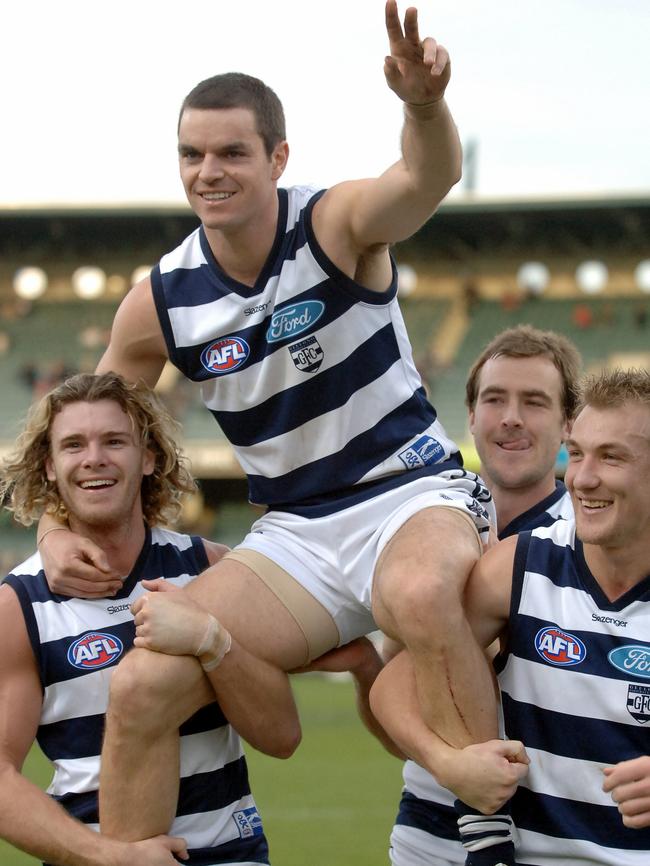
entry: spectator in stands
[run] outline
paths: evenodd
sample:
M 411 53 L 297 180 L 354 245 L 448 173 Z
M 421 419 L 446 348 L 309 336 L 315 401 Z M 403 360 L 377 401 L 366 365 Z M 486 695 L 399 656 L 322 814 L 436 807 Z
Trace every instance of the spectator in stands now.
M 581 330 L 586 330 L 592 327 L 594 318 L 592 308 L 587 304 L 583 303 L 579 303 L 574 306 L 572 313 L 572 320 L 575 327 Z
M 608 301 L 605 301 L 600 308 L 597 323 L 606 327 L 612 327 L 616 322 L 616 310 L 614 304 Z
M 296 745 L 299 728 L 291 695 L 283 676 L 241 648 L 218 622 L 189 599 L 181 588 L 226 552 L 222 545 L 163 529 L 161 523 L 176 516 L 182 494 L 195 489 L 173 437 L 174 423 L 154 395 L 111 374 L 74 376 L 42 399 L 32 410 L 14 453 L 7 458 L 0 474 L 0 491 L 19 520 L 29 525 L 45 508 L 67 515 L 70 527 L 99 546 L 124 580 L 114 601 L 63 599 L 50 592 L 38 553 L 10 572 L 0 590 L 0 836 L 24 851 L 49 862 L 82 866 L 171 866 L 190 849 L 188 864 L 268 863 L 267 845 L 248 782 L 240 741 L 224 716 L 259 748 L 283 756 Z M 182 689 L 191 691 L 196 714 L 181 732 L 179 757 L 184 783 L 179 800 L 162 804 L 181 839 L 162 836 L 142 842 L 116 841 L 98 833 L 99 758 L 110 679 L 115 666 L 132 645 L 178 654 L 185 671 Z M 50 796 L 26 780 L 19 771 L 35 738 L 55 767 Z
M 480 295 L 477 284 L 472 277 L 466 279 L 463 285 L 463 296 L 465 304 L 465 308 L 468 316 L 472 316 L 476 308 L 480 302 Z
M 647 305 L 645 302 L 639 302 L 634 309 L 634 321 L 637 328 L 641 330 L 645 329 L 647 325 L 648 314 Z
M 516 310 L 521 306 L 522 298 L 519 290 L 512 288 L 507 288 L 502 291 L 500 298 L 500 301 L 502 309 L 507 312 L 511 312 Z

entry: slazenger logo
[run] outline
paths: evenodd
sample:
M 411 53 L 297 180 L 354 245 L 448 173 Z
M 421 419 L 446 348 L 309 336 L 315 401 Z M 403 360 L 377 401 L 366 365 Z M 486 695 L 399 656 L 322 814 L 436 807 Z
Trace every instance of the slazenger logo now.
M 642 678 L 650 679 L 650 648 L 638 645 L 625 645 L 610 651 L 607 658 L 610 664 L 619 670 L 627 674 L 631 673 Z
M 555 627 L 546 627 L 538 632 L 535 638 L 535 647 L 539 655 L 550 664 L 558 666 L 570 666 L 580 664 L 586 657 L 586 647 L 580 639 Z
M 397 455 L 408 469 L 430 465 L 441 459 L 444 455 L 444 448 L 437 440 L 430 436 L 424 435 L 411 444 L 408 448 Z
M 68 650 L 67 657 L 70 664 L 80 669 L 94 669 L 103 667 L 116 661 L 123 654 L 123 644 L 118 638 L 110 634 L 90 631 L 75 641 Z
M 237 826 L 241 838 L 248 838 L 261 835 L 263 831 L 261 818 L 255 807 L 249 807 L 242 810 L 233 812 L 232 816 Z
M 242 365 L 247 359 L 250 353 L 250 349 L 246 341 L 238 337 L 226 337 L 213 342 L 203 350 L 200 359 L 205 369 L 212 373 L 221 374 L 230 373 Z
M 303 302 L 275 311 L 272 316 L 266 336 L 267 342 L 271 343 L 294 337 L 308 329 L 322 316 L 326 305 L 320 301 L 313 300 Z

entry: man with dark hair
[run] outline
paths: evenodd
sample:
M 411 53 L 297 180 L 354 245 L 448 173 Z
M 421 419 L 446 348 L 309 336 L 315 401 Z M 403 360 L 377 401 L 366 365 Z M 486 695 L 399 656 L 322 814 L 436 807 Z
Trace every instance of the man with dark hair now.
M 154 395 L 111 374 L 74 376 L 45 396 L 32 410 L 15 449 L 0 470 L 0 491 L 18 520 L 28 525 L 45 510 L 66 517 L 71 529 L 98 545 L 112 566 L 125 577 L 115 598 L 65 599 L 50 592 L 38 553 L 11 571 L 0 588 L 0 835 L 17 847 L 48 862 L 70 866 L 173 866 L 175 853 L 191 864 L 267 864 L 268 848 L 249 783 L 240 741 L 223 712 L 255 746 L 278 756 L 287 755 L 296 744 L 299 728 L 292 697 L 284 678 L 274 668 L 249 655 L 214 618 L 197 606 L 182 590 L 201 571 L 221 558 L 225 547 L 163 528 L 161 523 L 177 515 L 182 494 L 195 488 L 174 439 L 175 425 Z M 197 656 L 200 664 L 188 662 L 179 693 L 191 697 L 196 712 L 176 737 L 174 772 L 181 777 L 179 801 L 163 802 L 174 838 L 164 836 L 139 842 L 119 841 L 98 833 L 99 758 L 111 675 L 133 643 L 151 649 Z M 35 738 L 56 769 L 47 795 L 20 775 L 23 761 Z M 167 634 L 143 625 L 143 612 L 153 607 L 156 625 L 164 617 Z M 149 805 L 143 801 L 137 807 L 145 813 Z
M 569 460 L 566 476 L 576 520 L 562 520 L 506 539 L 487 552 L 474 568 L 467 587 L 467 614 L 483 646 L 499 638 L 500 650 L 495 662 L 501 691 L 506 735 L 525 743 L 530 766 L 512 799 L 512 814 L 517 830 L 517 863 L 561 862 L 570 866 L 591 863 L 595 866 L 645 866 L 650 848 L 650 762 L 644 725 L 649 719 L 647 674 L 650 645 L 647 627 L 649 598 L 648 567 L 650 528 L 650 372 L 614 370 L 586 380 L 567 444 Z M 457 752 L 442 746 L 420 725 L 420 759 L 433 758 L 434 770 L 456 784 L 460 779 L 477 798 L 487 799 L 502 770 L 492 744 L 486 743 Z M 387 730 L 400 742 L 400 727 L 409 725 L 408 718 L 384 715 L 379 691 L 373 704 Z M 412 699 L 416 689 L 407 654 L 402 653 L 395 664 Z M 439 848 L 435 858 L 402 857 L 400 863 L 462 863 Z M 498 819 L 487 830 L 499 832 Z
M 581 359 L 574 345 L 563 336 L 551 331 L 541 331 L 528 325 L 520 325 L 500 333 L 490 341 L 471 366 L 466 385 L 469 425 L 481 463 L 481 475 L 489 487 L 496 505 L 498 537 L 503 539 L 522 531 L 549 525 L 559 519 L 572 519 L 573 513 L 570 498 L 563 483 L 555 479 L 555 468 L 560 447 L 567 435 L 576 406 Z M 453 794 L 438 783 L 433 775 L 410 759 L 404 766 L 404 787 L 399 812 L 391 838 L 391 862 L 396 866 L 462 866 L 467 852 L 461 845 Z
M 474 641 L 461 605 L 464 584 L 489 532 L 492 502 L 479 477 L 463 469 L 459 451 L 440 423 L 421 386 L 397 301 L 396 269 L 389 246 L 414 234 L 431 216 L 462 172 L 459 137 L 443 97 L 451 74 L 447 51 L 430 38 L 420 38 L 416 9 L 408 8 L 401 23 L 394 0 L 387 0 L 386 22 L 390 52 L 383 65 L 387 84 L 405 105 L 400 159 L 377 178 L 341 182 L 326 190 L 298 187 L 277 189 L 290 153 L 279 124 L 269 139 L 257 94 L 276 104 L 267 87 L 240 74 L 203 83 L 182 109 L 177 147 L 185 193 L 202 225 L 128 293 L 115 318 L 110 345 L 99 366 L 154 385 L 168 358 L 190 379 L 202 383 L 205 404 L 222 427 L 248 477 L 250 499 L 268 508 L 239 546 L 188 588 L 188 593 L 223 622 L 249 650 L 286 671 L 302 666 L 326 651 L 379 627 L 409 645 L 415 664 L 424 716 L 432 727 L 441 723 L 454 739 L 487 738 L 496 734 L 496 705 L 490 683 L 483 691 L 464 687 L 482 653 Z M 134 806 L 152 789 L 152 767 L 160 790 L 171 730 L 161 727 L 179 708 L 173 660 L 160 661 L 135 652 L 114 678 L 114 706 L 131 708 L 109 716 L 102 783 L 103 814 L 112 833 L 128 826 L 147 836 L 165 820 L 146 822 Z M 49 568 L 53 585 L 63 592 L 95 592 L 112 584 L 105 571 L 96 585 L 98 557 L 89 552 L 90 565 L 75 564 L 72 579 L 53 563 Z M 49 534 L 44 553 L 65 564 L 77 547 L 65 532 Z M 453 697 L 441 688 L 451 674 L 458 687 Z M 125 768 L 135 769 L 136 784 L 124 785 Z M 238 94 L 225 104 L 216 89 Z
M 249 109 L 255 117 L 256 128 L 264 144 L 266 154 L 270 159 L 276 147 L 286 140 L 286 127 L 283 106 L 274 91 L 262 81 L 254 77 L 241 73 L 230 72 L 214 76 L 197 84 L 184 99 L 179 113 L 178 128 L 179 134 L 185 111 L 192 109 L 202 110 Z

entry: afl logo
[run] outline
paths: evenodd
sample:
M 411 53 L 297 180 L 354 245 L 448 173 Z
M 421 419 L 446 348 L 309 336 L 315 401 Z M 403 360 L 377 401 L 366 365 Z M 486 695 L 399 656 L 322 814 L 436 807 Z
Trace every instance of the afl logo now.
M 250 350 L 246 341 L 238 337 L 225 337 L 212 343 L 203 350 L 200 359 L 205 369 L 212 373 L 219 374 L 227 374 L 242 366 L 249 356 Z
M 556 627 L 546 627 L 538 632 L 535 638 L 535 647 L 539 655 L 547 662 L 556 666 L 572 666 L 581 663 L 586 657 L 586 647 L 580 639 L 569 633 L 564 632 Z
M 79 669 L 97 669 L 113 663 L 123 654 L 123 645 L 119 638 L 108 633 L 90 632 L 84 635 L 73 643 L 68 650 L 67 657 L 70 664 Z

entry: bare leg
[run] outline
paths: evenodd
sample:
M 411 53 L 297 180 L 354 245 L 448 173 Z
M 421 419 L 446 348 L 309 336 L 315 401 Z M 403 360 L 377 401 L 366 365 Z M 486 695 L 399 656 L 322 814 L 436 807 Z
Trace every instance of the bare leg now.
M 200 707 L 214 699 L 214 694 L 197 660 L 184 656 L 175 657 L 135 649 L 120 664 L 114 674 L 102 760 L 100 809 L 102 832 L 124 840 L 140 839 L 168 831 L 176 808 L 179 776 L 179 725 Z M 294 619 L 271 591 L 250 569 L 238 562 L 225 560 L 207 570 L 188 586 L 187 592 L 218 619 L 247 650 L 286 671 L 306 663 L 307 648 L 304 636 Z
M 130 652 L 120 664 L 113 677 L 102 754 L 100 778 L 100 819 L 102 833 L 124 841 L 135 841 L 168 832 L 176 812 L 180 774 L 180 741 L 177 728 L 200 707 L 214 701 L 214 694 L 197 660 L 188 656 L 169 656 L 137 648 Z M 174 691 L 170 694 L 168 688 L 169 681 L 174 681 Z
M 484 654 L 476 642 L 463 612 L 462 597 L 468 576 L 480 553 L 476 535 L 464 516 L 450 508 L 433 507 L 416 514 L 393 537 L 381 557 L 376 570 L 373 592 L 373 610 L 377 624 L 385 633 L 402 641 L 411 653 L 422 715 L 427 726 L 456 748 L 496 737 L 498 733 L 495 695 L 492 680 Z

